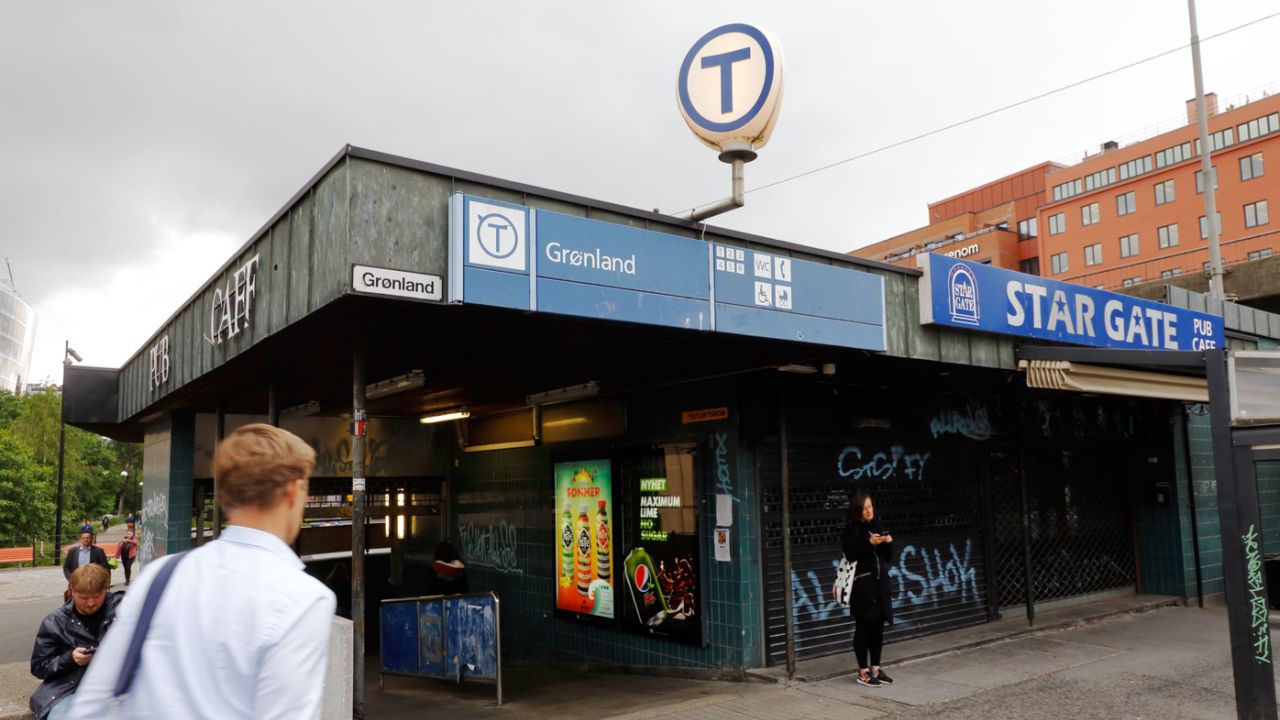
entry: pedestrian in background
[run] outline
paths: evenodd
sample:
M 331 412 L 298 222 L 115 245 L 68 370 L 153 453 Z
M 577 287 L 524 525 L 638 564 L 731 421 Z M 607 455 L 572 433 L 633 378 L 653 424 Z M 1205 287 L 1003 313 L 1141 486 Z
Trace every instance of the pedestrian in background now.
M 80 544 L 68 550 L 64 559 L 63 568 L 64 575 L 69 582 L 74 571 L 81 567 L 91 564 L 98 565 L 110 572 L 110 567 L 103 549 L 94 544 L 94 535 L 91 529 L 82 531 L 80 535 Z
M 110 573 L 98 565 L 88 564 L 72 573 L 70 581 L 71 599 L 49 615 L 42 621 L 33 646 L 30 665 L 32 674 L 43 681 L 30 698 L 29 706 L 37 720 L 49 719 L 54 720 L 65 716 L 71 705 L 70 701 L 115 616 L 115 612 L 123 593 L 109 593 Z
M 130 584 L 131 580 L 131 570 L 138 551 L 137 544 L 133 529 L 128 529 L 119 543 L 117 547 L 117 552 L 116 556 L 120 561 L 123 566 L 126 580 L 126 586 Z
M 135 720 L 179 718 L 213 720 L 319 718 L 335 597 L 321 582 L 305 573 L 303 563 L 289 547 L 299 533 L 316 453 L 294 434 L 265 424 L 249 424 L 234 431 L 216 447 L 212 469 L 228 524 L 219 538 L 197 549 L 151 562 L 118 610 L 116 625 L 81 684 L 69 718 L 99 720 L 117 703 L 118 716 Z M 173 579 L 161 589 L 151 616 L 142 616 L 157 578 Z M 136 636 L 141 639 L 139 663 L 126 666 L 126 657 Z M 115 687 L 122 678 L 127 690 L 115 698 Z
M 894 682 L 880 667 L 885 625 L 892 622 L 892 608 L 889 584 L 886 571 L 892 556 L 892 537 L 883 527 L 876 515 L 872 496 L 864 490 L 857 490 L 848 509 L 847 523 L 842 538 L 843 555 L 850 563 L 856 563 L 852 585 L 850 603 L 855 620 L 854 646 L 858 667 L 857 683 L 873 688 Z

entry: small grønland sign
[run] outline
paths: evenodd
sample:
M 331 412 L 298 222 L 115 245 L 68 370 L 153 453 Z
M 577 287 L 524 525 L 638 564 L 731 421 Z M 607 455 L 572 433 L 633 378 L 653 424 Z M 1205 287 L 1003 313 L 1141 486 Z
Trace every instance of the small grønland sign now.
M 372 294 L 426 301 L 442 301 L 443 278 L 435 275 L 360 265 L 353 265 L 352 290 L 358 293 Z

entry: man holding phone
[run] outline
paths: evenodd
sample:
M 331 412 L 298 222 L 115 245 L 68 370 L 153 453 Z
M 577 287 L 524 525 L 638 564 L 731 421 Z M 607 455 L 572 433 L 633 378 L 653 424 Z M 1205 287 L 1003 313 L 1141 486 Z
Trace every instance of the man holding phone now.
M 57 719 L 69 709 L 70 703 L 67 699 L 75 692 L 97 648 L 114 619 L 116 609 L 122 598 L 122 593 L 109 593 L 110 572 L 95 563 L 78 567 L 70 576 L 71 599 L 48 615 L 43 621 L 35 639 L 31 660 L 31 673 L 44 681 L 32 695 L 29 704 L 36 720 Z

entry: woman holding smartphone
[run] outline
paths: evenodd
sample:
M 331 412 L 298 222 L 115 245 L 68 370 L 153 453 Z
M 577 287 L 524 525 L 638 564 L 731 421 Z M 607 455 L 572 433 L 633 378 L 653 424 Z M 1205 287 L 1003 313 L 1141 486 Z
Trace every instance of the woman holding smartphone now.
M 848 520 L 842 539 L 844 556 L 850 562 L 856 563 L 851 595 L 851 605 L 855 620 L 854 647 L 859 667 L 857 683 L 871 687 L 894 683 L 880 668 L 884 626 L 892 621 L 892 609 L 887 568 L 892 556 L 892 537 L 881 525 L 876 516 L 872 496 L 864 490 L 857 490 L 854 494 L 848 510 Z

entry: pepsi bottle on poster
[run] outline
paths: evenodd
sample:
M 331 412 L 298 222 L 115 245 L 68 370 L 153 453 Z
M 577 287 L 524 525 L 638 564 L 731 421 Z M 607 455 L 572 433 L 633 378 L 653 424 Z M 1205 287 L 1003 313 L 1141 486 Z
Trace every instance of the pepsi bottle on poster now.
M 644 547 L 637 547 L 627 557 L 624 564 L 629 593 L 641 626 L 652 627 L 662 622 L 666 617 L 669 611 L 659 583 L 656 571 L 651 559 Z

